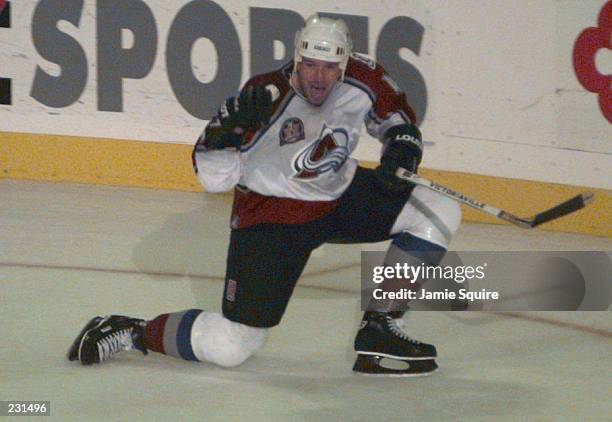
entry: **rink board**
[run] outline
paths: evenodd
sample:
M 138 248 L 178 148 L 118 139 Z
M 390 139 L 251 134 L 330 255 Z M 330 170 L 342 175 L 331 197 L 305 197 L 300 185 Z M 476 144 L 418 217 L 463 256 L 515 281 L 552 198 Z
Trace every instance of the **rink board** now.
M 92 138 L 0 132 L 3 141 L 0 145 L 0 167 L 2 177 L 21 179 L 84 183 L 201 192 L 201 188 L 192 170 L 190 145 L 116 140 Z M 612 229 L 610 224 L 612 197 L 609 190 L 454 172 L 425 169 L 420 172 L 423 176 L 487 203 L 521 216 L 530 216 L 583 191 L 595 192 L 596 201 L 580 212 L 543 226 L 545 230 L 581 233 L 611 237 Z M 498 223 L 494 218 L 464 207 L 464 221 Z M 363 161 L 364 166 L 375 164 Z

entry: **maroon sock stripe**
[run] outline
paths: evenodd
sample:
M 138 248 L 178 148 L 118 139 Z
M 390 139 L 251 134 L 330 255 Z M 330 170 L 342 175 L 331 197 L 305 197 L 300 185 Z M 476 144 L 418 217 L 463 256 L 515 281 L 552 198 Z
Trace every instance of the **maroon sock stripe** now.
M 191 344 L 191 332 L 193 324 L 198 315 L 204 311 L 197 309 L 191 309 L 185 311 L 167 314 L 163 314 L 148 322 L 145 329 L 145 346 L 150 350 L 186 360 L 197 360 Z
M 163 314 L 148 322 L 145 328 L 145 333 L 144 337 L 145 347 L 149 350 L 156 352 L 165 354 L 164 343 L 164 338 L 165 326 L 169 316 L 169 314 Z

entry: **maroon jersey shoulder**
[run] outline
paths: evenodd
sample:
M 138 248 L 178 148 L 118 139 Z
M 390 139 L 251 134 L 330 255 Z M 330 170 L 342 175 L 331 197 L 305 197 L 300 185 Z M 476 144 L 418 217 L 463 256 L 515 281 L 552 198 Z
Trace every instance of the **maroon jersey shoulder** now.
M 290 90 L 290 86 L 287 69 L 290 63 L 286 63 L 282 68 L 269 72 L 251 77 L 244 85 L 243 90 L 250 86 L 264 86 L 273 85 L 278 89 L 280 94 L 278 98 L 275 99 L 273 106 L 278 104 L 287 94 Z
M 274 116 L 285 98 L 291 89 L 288 77 L 289 77 L 288 69 L 292 67 L 292 62 L 288 62 L 279 69 L 251 77 L 245 84 L 242 89 L 242 91 L 251 86 L 263 86 L 267 87 L 273 84 L 278 90 L 278 97 L 273 97 L 272 108 L 272 115 Z M 256 131 L 260 129 L 258 126 L 257 128 L 248 130 L 244 137 L 243 147 L 247 147 L 254 138 Z
M 380 64 L 365 56 L 357 54 L 353 54 L 349 59 L 345 75 L 345 81 L 356 85 L 366 90 L 371 97 L 374 103 L 373 107 L 377 118 L 384 119 L 389 113 L 398 112 L 404 112 L 413 124 L 416 120 L 414 112 L 406 100 L 405 95 Z

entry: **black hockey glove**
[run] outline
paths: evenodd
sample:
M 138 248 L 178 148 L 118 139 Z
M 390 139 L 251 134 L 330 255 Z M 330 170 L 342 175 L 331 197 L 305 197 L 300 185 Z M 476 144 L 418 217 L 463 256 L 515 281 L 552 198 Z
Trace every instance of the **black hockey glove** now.
M 260 125 L 264 125 L 268 124 L 272 113 L 272 96 L 269 90 L 262 86 L 249 86 L 242 91 L 237 97 L 229 97 L 221 107 L 217 115 L 213 117 L 210 123 L 205 129 L 206 148 L 211 149 L 239 148 L 242 143 L 243 137 L 246 131 L 250 129 L 256 129 Z
M 377 175 L 384 189 L 394 194 L 401 194 L 406 193 L 412 190 L 413 186 L 405 181 L 400 179 L 395 176 L 397 169 L 401 167 L 416 174 L 422 155 L 422 143 L 421 134 L 418 128 L 411 124 L 403 124 L 389 129 L 385 135 L 385 140 L 386 146 L 380 160 L 380 164 L 376 170 Z

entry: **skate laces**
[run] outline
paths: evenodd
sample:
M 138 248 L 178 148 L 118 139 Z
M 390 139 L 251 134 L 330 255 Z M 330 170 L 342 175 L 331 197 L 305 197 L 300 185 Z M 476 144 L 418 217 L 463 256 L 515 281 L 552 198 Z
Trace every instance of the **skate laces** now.
M 122 351 L 133 349 L 132 335 L 131 337 L 132 329 L 130 328 L 126 328 L 113 333 L 98 341 L 97 345 L 100 361 L 105 361 L 115 354 Z
M 414 344 L 420 344 L 420 342 L 416 340 L 411 338 L 406 334 L 404 330 L 405 326 L 405 322 L 402 318 L 394 319 L 390 317 L 387 317 L 387 323 L 389 328 L 394 334 L 402 339 Z

